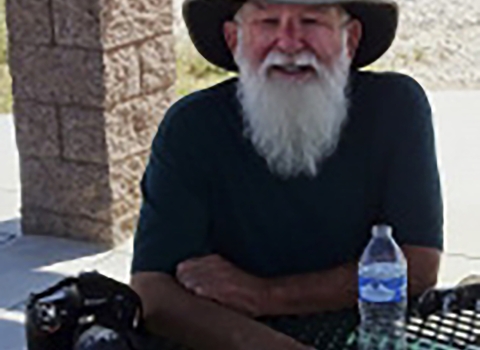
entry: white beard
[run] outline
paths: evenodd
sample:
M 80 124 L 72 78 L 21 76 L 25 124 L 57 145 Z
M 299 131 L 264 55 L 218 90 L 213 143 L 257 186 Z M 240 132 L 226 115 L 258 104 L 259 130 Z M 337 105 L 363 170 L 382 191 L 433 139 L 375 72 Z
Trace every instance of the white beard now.
M 319 62 L 310 54 L 303 54 L 296 58 L 295 64 L 307 64 L 313 65 L 319 76 L 304 82 L 293 82 L 267 77 L 267 71 L 272 63 L 290 62 L 291 58 L 275 52 L 268 56 L 256 72 L 243 54 L 240 41 L 235 59 L 240 71 L 238 91 L 238 97 L 243 109 L 244 127 L 244 135 L 250 139 L 256 150 L 266 161 L 272 172 L 286 178 L 303 174 L 313 177 L 317 175 L 322 162 L 335 151 L 344 124 L 347 118 L 348 104 L 346 89 L 349 74 L 350 60 L 347 55 L 346 44 L 344 39 L 344 49 L 333 68 L 329 69 Z

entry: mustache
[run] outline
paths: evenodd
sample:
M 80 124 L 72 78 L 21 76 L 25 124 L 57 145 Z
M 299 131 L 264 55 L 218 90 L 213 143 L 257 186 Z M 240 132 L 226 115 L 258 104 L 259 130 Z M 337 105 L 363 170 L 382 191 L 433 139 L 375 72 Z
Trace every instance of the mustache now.
M 286 54 L 281 52 L 275 51 L 271 51 L 267 56 L 262 63 L 260 67 L 260 71 L 264 77 L 271 68 L 280 67 L 291 67 L 308 68 L 314 70 L 317 74 L 321 74 L 324 70 L 324 66 L 317 58 L 313 53 L 305 51 L 295 54 Z

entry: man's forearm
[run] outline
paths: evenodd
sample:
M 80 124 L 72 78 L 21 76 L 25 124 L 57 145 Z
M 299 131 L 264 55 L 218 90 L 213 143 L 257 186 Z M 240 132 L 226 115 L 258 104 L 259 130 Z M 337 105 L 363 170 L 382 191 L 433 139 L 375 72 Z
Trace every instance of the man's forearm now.
M 304 314 L 328 311 L 332 311 L 354 306 L 357 298 L 357 264 L 347 264 L 326 271 L 273 279 L 269 281 L 269 299 L 266 303 L 264 313 L 270 315 Z
M 153 274 L 143 281 L 148 281 L 148 285 L 139 278 L 133 277 L 132 286 L 140 295 L 144 304 L 146 325 L 149 331 L 157 335 L 166 337 L 195 349 L 216 350 L 241 350 L 245 349 L 254 350 L 280 349 L 299 350 L 306 350 L 306 347 L 290 338 L 246 317 L 212 302 L 192 295 L 179 286 L 171 277 L 158 274 Z
M 328 311 L 334 311 L 355 306 L 358 298 L 358 263 L 351 263 L 321 272 L 268 280 L 269 296 L 265 303 L 262 314 L 269 315 L 304 314 Z M 408 291 L 410 296 L 417 296 L 436 284 L 440 256 L 440 252 L 434 249 L 411 246 L 402 246 L 408 265 Z
M 417 296 L 421 294 L 429 288 L 436 286 L 438 276 L 441 256 L 441 252 L 436 249 L 407 245 L 402 247 L 403 252 L 408 263 L 408 290 L 410 296 Z

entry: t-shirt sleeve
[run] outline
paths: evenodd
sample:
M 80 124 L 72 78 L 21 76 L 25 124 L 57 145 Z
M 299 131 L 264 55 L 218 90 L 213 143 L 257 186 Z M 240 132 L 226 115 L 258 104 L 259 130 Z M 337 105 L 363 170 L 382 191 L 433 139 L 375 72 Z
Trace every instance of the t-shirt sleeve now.
M 206 150 L 203 140 L 204 136 L 196 129 L 195 120 L 201 119 L 201 108 L 196 107 L 195 103 L 181 102 L 173 106 L 166 114 L 153 141 L 150 159 L 141 182 L 143 200 L 134 241 L 134 251 L 131 273 L 150 271 L 174 274 L 177 264 L 187 259 L 208 253 L 208 236 L 209 214 L 208 205 L 209 181 Z
M 404 244 L 443 249 L 443 209 L 441 189 L 436 154 L 434 132 L 431 108 L 425 93 L 419 84 L 409 77 L 399 75 L 392 81 L 393 103 L 389 106 L 391 122 L 386 133 L 391 143 L 389 151 L 386 155 L 384 184 L 381 201 L 384 220 L 393 226 L 395 238 L 400 245 Z

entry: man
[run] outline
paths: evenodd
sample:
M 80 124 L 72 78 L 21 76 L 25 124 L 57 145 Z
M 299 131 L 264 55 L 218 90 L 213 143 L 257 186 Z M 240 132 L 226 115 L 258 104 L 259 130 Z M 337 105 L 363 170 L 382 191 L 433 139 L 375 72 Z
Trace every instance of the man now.
M 142 184 L 144 199 L 135 240 L 132 285 L 142 298 L 149 330 L 195 349 L 308 349 L 306 345 L 259 322 L 260 316 L 305 315 L 354 308 L 357 300 L 357 262 L 370 237 L 370 228 L 375 222 L 393 225 L 395 239 L 402 247 L 409 264 L 409 294 L 416 295 L 435 285 L 442 246 L 442 205 L 430 108 L 423 89 L 412 79 L 400 74 L 360 72 L 358 68 L 369 65 L 386 51 L 394 38 L 397 22 L 397 6 L 391 0 L 311 0 L 301 3 L 294 0 L 279 1 L 187 0 L 184 6 L 184 15 L 193 43 L 207 60 L 227 70 L 239 70 L 239 77 L 185 97 L 170 108 L 161 125 L 152 147 L 152 154 Z

